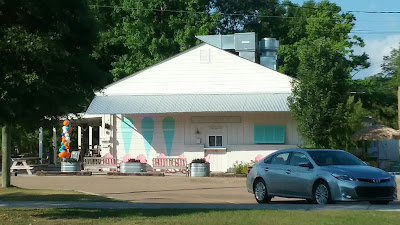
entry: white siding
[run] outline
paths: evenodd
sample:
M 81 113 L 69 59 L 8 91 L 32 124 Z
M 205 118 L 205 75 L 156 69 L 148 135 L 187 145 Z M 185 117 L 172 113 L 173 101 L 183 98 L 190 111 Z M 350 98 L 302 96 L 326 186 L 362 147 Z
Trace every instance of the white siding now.
M 233 54 L 206 44 L 204 44 L 183 53 L 114 83 L 110 85 L 103 91 L 105 95 L 121 95 L 160 94 L 218 93 L 255 93 L 260 92 L 287 93 L 291 93 L 291 80 L 293 79 L 288 76 L 242 58 Z M 210 63 L 204 63 L 200 62 L 200 51 L 210 51 Z
M 206 155 L 207 139 L 208 135 L 222 135 L 224 147 L 226 148 L 226 154 L 218 156 L 218 160 L 214 158 L 210 160 L 219 163 L 212 168 L 224 168 L 219 170 L 225 172 L 231 169 L 235 162 L 249 162 L 254 159 L 259 154 L 265 156 L 278 149 L 295 147 L 300 141 L 299 136 L 296 131 L 295 123 L 291 118 L 289 113 L 203 113 L 181 114 L 161 114 L 139 115 L 125 115 L 127 117 L 131 119 L 134 125 L 133 129 L 122 129 L 121 125 L 124 115 L 116 115 L 114 118 L 115 123 L 113 135 L 113 144 L 111 148 L 103 148 L 102 152 L 103 156 L 108 151 L 120 159 L 126 154 L 124 141 L 131 141 L 130 147 L 128 153 L 135 158 L 141 154 L 146 155 L 145 142 L 141 132 L 142 120 L 145 117 L 151 117 L 154 121 L 154 129 L 152 145 L 149 154 L 148 161 L 151 165 L 151 160 L 156 157 L 161 153 L 167 154 L 162 125 L 163 118 L 172 117 L 175 121 L 175 131 L 170 157 L 177 157 L 184 152 L 189 162 L 195 158 L 202 158 Z M 258 144 L 254 144 L 254 124 L 279 125 L 284 125 L 286 128 L 286 138 L 285 144 L 275 145 L 268 144 L 262 145 Z M 200 116 L 208 117 L 213 116 L 228 117 L 240 117 L 241 123 L 191 123 L 192 116 Z M 131 132 L 130 138 L 123 138 L 123 132 Z M 201 138 L 201 144 L 196 143 L 197 138 Z M 198 129 L 201 134 L 195 134 Z M 113 120 L 106 120 L 111 122 Z

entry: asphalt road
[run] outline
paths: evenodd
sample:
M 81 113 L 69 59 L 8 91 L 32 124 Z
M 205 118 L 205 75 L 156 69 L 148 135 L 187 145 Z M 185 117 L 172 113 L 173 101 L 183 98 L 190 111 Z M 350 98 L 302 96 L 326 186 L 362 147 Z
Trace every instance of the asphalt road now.
M 11 184 L 22 188 L 33 189 L 72 190 L 105 196 L 133 203 L 186 203 L 190 204 L 194 203 L 207 204 L 256 204 L 253 195 L 247 192 L 244 178 L 216 177 L 197 177 L 176 176 L 154 177 L 132 176 L 107 176 L 103 175 L 83 176 L 19 176 L 15 177 L 11 177 Z M 274 198 L 271 204 L 302 205 L 310 206 L 303 200 L 296 199 Z M 400 201 L 393 204 L 400 208 Z M 400 188 L 400 178 L 397 178 L 398 185 Z M 364 205 L 368 203 L 358 203 L 355 205 Z

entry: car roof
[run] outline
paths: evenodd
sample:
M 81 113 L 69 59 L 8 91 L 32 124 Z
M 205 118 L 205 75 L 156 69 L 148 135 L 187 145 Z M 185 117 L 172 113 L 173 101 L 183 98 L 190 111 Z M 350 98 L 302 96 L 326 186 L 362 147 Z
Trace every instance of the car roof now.
M 312 149 L 296 148 L 290 148 L 286 149 L 282 149 L 275 152 L 275 153 L 282 152 L 286 152 L 301 151 L 305 152 L 322 151 L 342 151 L 344 150 L 334 149 Z

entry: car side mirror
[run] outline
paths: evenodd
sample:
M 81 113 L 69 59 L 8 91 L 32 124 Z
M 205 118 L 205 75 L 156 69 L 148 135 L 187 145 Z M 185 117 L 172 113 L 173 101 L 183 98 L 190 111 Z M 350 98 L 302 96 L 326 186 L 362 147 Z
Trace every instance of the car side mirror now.
M 368 166 L 370 166 L 370 163 L 366 161 L 363 161 L 364 164 Z
M 310 163 L 301 163 L 297 166 L 308 168 L 311 168 L 309 169 L 313 168 L 313 165 Z

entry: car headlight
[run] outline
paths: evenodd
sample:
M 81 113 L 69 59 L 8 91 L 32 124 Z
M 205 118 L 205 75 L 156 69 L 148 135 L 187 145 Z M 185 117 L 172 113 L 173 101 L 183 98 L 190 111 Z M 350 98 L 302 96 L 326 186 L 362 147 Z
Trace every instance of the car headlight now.
M 344 181 L 355 181 L 358 180 L 354 177 L 346 175 L 332 174 L 332 176 L 339 180 Z

